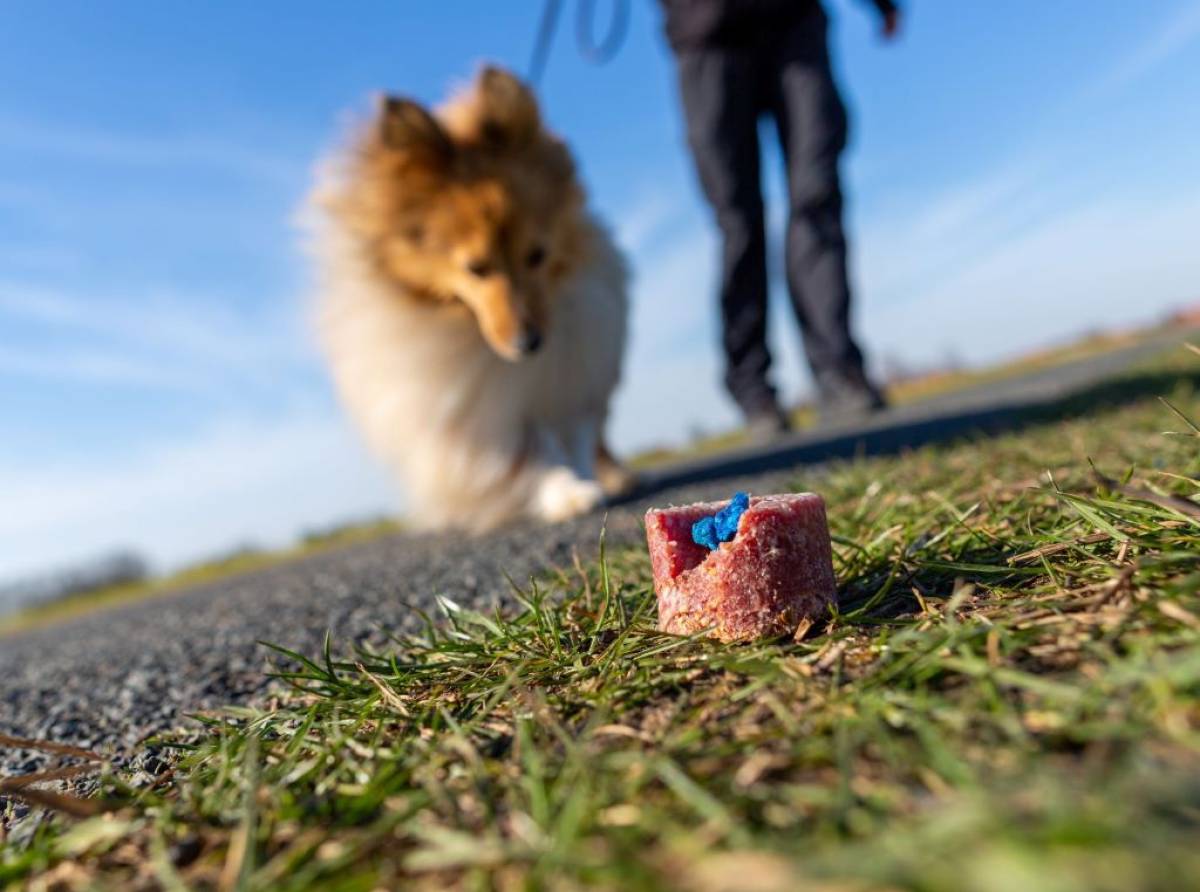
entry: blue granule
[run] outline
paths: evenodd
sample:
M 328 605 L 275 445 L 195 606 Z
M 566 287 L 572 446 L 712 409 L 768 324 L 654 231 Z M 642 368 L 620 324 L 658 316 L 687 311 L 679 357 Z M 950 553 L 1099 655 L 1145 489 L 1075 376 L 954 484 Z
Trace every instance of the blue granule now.
M 741 516 L 749 508 L 749 495 L 744 492 L 737 492 L 727 506 L 713 515 L 705 517 L 694 523 L 692 529 L 693 542 L 711 550 L 717 549 L 720 543 L 731 541 L 736 535 Z
M 710 550 L 715 550 L 718 546 L 720 541 L 717 536 L 716 527 L 714 516 L 707 516 L 694 523 L 692 530 L 692 537 L 694 542 Z

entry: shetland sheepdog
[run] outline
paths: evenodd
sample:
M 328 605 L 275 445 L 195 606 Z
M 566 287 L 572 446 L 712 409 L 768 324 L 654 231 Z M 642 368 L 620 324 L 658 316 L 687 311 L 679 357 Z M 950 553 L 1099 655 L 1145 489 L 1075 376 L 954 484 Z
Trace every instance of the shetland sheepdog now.
M 348 149 L 324 164 L 314 195 L 317 220 L 312 240 L 318 268 L 317 326 L 341 399 L 371 448 L 401 479 L 415 521 L 425 526 L 485 530 L 521 516 L 555 522 L 589 510 L 632 487 L 634 478 L 607 450 L 604 434 L 611 396 L 618 382 L 626 334 L 627 268 L 609 233 L 589 209 L 568 147 L 545 127 L 532 92 L 511 73 L 487 66 L 470 85 L 433 112 L 406 98 L 383 97 Z

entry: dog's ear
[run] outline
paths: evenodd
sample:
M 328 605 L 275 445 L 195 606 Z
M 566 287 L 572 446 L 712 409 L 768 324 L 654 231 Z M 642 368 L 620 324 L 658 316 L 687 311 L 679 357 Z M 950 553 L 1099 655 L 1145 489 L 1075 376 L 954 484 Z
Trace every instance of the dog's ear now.
M 382 95 L 377 102 L 377 123 L 379 139 L 386 148 L 409 156 L 415 160 L 435 166 L 448 163 L 453 153 L 453 144 L 441 125 L 428 111 L 412 100 L 386 95 Z
M 520 148 L 531 142 L 540 130 L 541 124 L 536 100 L 531 90 L 511 72 L 489 64 L 483 68 L 477 79 L 476 88 L 479 99 L 479 136 L 483 142 L 496 149 Z

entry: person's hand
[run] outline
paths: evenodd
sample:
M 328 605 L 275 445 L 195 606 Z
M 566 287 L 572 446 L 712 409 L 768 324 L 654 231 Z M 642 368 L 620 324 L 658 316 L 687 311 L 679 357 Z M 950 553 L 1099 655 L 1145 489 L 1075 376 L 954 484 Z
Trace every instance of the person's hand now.
M 885 39 L 889 41 L 893 40 L 899 35 L 901 22 L 899 9 L 893 9 L 884 14 L 884 20 L 882 29 L 882 33 Z

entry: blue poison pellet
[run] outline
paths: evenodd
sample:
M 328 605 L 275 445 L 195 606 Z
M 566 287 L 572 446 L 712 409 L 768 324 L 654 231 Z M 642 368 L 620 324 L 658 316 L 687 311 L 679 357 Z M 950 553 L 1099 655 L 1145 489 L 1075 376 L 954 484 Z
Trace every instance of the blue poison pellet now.
M 734 495 L 729 504 L 715 515 L 715 521 L 717 536 L 721 542 L 731 541 L 736 535 L 741 516 L 749 507 L 749 495 L 744 492 L 739 492 Z
M 698 521 L 693 525 L 692 532 L 693 542 L 703 546 L 710 550 L 715 550 L 719 544 L 714 516 L 707 516 Z
M 741 516 L 749 508 L 749 495 L 744 492 L 737 492 L 727 505 L 713 515 L 705 517 L 694 523 L 692 529 L 693 542 L 713 551 L 723 542 L 731 541 L 736 535 Z

